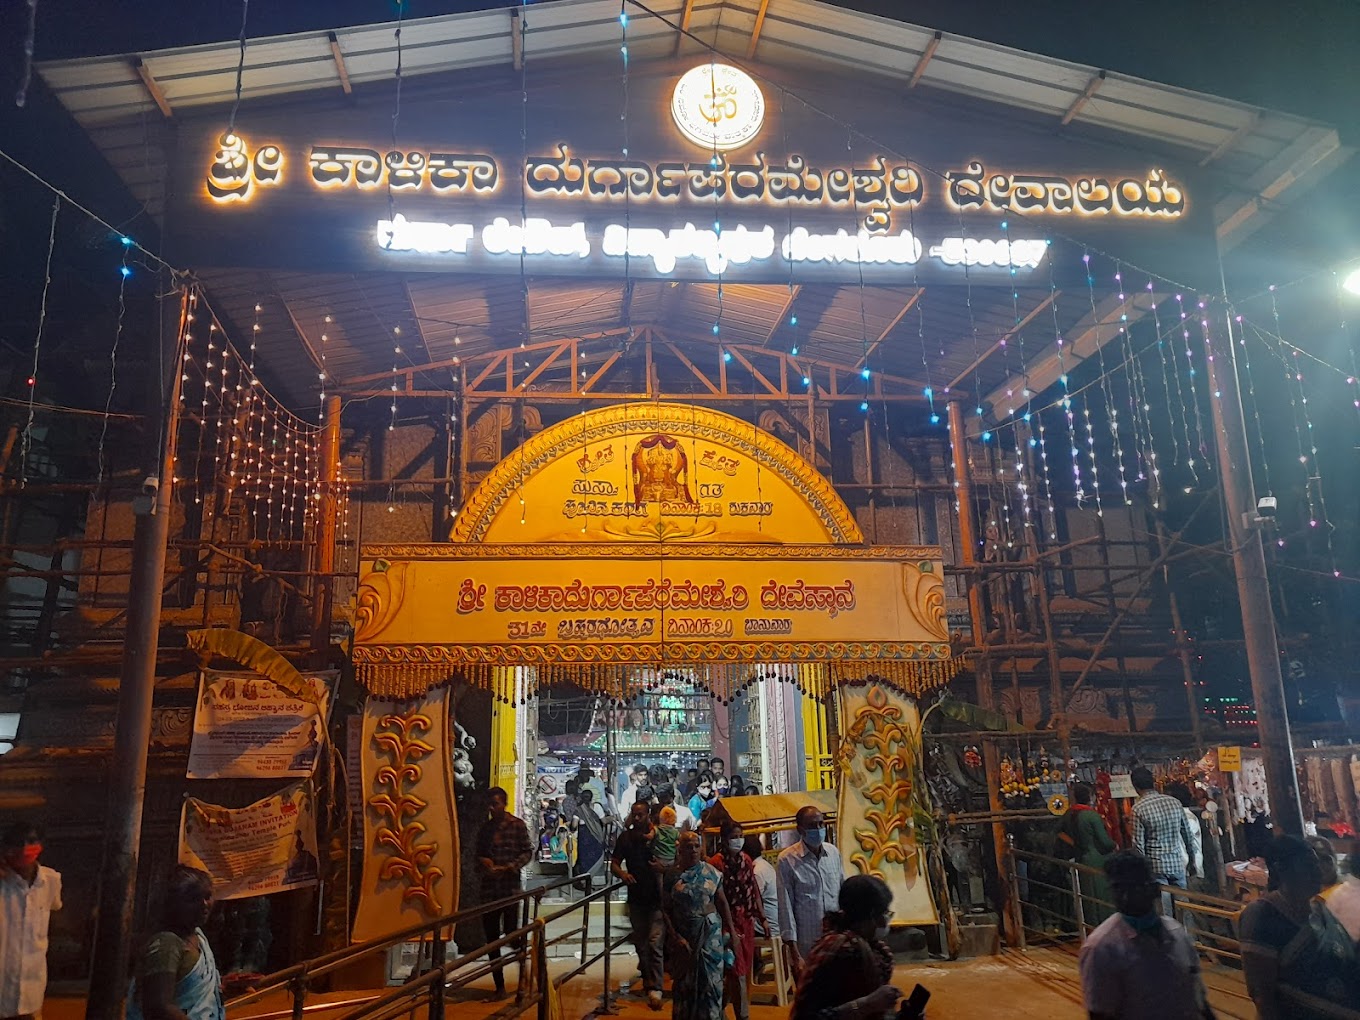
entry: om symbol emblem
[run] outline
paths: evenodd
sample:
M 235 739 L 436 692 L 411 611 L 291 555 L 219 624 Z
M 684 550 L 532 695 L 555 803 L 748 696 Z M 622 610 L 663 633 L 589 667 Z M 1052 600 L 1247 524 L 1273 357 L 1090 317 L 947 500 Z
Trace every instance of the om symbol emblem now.
M 753 140 L 762 128 L 766 102 L 757 83 L 744 71 L 726 64 L 706 63 L 693 68 L 680 78 L 674 90 L 671 107 L 673 118 L 680 132 L 689 140 L 710 152 L 735 149 Z

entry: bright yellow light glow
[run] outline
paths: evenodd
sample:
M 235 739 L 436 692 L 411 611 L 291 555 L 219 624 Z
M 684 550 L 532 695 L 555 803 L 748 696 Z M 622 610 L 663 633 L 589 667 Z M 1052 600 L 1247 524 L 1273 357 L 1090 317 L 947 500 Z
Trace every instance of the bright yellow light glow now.
M 763 125 L 765 102 L 762 92 L 754 80 L 742 70 L 725 64 L 707 63 L 693 68 L 680 78 L 673 92 L 671 110 L 676 126 L 687 139 L 709 151 L 726 151 L 740 147 L 755 138 Z

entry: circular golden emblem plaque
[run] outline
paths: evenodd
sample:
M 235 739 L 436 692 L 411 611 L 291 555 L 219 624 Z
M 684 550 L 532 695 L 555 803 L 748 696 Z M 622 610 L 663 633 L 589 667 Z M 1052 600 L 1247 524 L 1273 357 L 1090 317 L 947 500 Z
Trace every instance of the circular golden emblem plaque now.
M 671 105 L 673 118 L 678 128 L 687 139 L 708 150 L 722 152 L 737 148 L 753 140 L 762 128 L 765 111 L 765 100 L 757 83 L 744 71 L 726 64 L 712 63 L 699 65 L 684 74 L 676 84 Z
M 1069 801 L 1067 796 L 1060 794 L 1055 794 L 1048 799 L 1047 806 L 1051 814 L 1058 816 L 1064 815 L 1069 810 Z

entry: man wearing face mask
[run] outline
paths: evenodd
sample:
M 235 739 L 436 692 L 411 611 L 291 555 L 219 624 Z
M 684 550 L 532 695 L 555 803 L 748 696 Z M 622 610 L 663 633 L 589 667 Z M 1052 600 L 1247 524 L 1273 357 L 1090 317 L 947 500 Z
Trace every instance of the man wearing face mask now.
M 845 878 L 840 854 L 837 848 L 826 840 L 825 818 L 819 808 L 809 805 L 800 809 L 795 818 L 799 842 L 783 851 L 779 856 L 776 869 L 779 900 L 779 927 L 794 976 L 801 973 L 804 960 L 823 932 L 823 920 L 827 912 L 837 909 L 840 886 Z
M 47 982 L 48 929 L 51 911 L 61 909 L 61 877 L 57 872 L 38 863 L 43 848 L 41 828 L 29 822 L 17 822 L 8 827 L 0 839 L 0 1018 L 40 1018 Z
M 1132 849 L 1113 852 L 1103 864 L 1116 911 L 1089 935 L 1079 954 L 1079 967 L 1085 1005 L 1092 1020 L 1213 1020 L 1200 971 L 1199 959 L 1192 938 L 1178 922 L 1155 912 L 1159 891 L 1150 860 Z

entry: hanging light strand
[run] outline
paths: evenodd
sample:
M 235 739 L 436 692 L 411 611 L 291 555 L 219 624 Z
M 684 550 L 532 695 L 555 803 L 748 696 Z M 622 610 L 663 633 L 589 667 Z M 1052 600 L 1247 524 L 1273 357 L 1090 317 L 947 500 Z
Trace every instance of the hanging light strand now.
M 1186 366 L 1186 374 L 1190 396 L 1190 402 L 1194 412 L 1196 442 L 1188 464 L 1198 484 L 1199 478 L 1196 469 L 1197 463 L 1204 463 L 1207 452 L 1196 379 L 1197 373 L 1194 363 L 1188 317 L 1184 304 L 1183 294 L 1177 292 L 1175 299 L 1181 326 L 1181 337 Z
M 21 486 L 27 484 L 29 459 L 35 415 L 35 401 L 36 385 L 39 372 L 41 349 L 46 324 L 49 293 L 52 279 L 52 266 L 56 229 L 62 200 L 59 194 L 54 200 L 50 220 L 48 246 L 45 264 L 44 282 L 41 294 L 38 323 L 34 341 L 32 363 L 27 381 L 27 417 L 21 440 L 20 469 Z
M 1003 371 L 1007 381 L 1008 417 L 1012 420 L 1011 433 L 1015 470 L 1015 488 L 1022 515 L 1022 527 L 1028 531 L 1033 525 L 1029 488 L 1025 475 L 1025 459 L 1022 445 L 1027 437 L 1021 435 L 1022 430 L 1014 422 L 1016 415 L 1013 378 L 1010 361 L 1010 347 L 1007 334 L 1003 334 L 998 342 L 1003 349 Z M 1030 393 L 1023 351 L 1024 344 L 1022 322 L 1018 304 L 1017 270 L 1012 265 L 1009 270 L 1012 307 L 1012 326 L 1009 332 L 1014 334 L 1019 348 L 1019 359 L 1021 367 L 1021 398 L 1026 406 L 1021 419 L 1028 424 L 1031 420 Z M 1009 219 L 1002 219 L 1001 226 L 1007 250 L 1011 250 Z
M 1065 341 L 1061 327 L 1057 289 L 1054 275 L 1053 258 L 1048 259 L 1050 292 L 1050 306 L 1055 338 L 1055 348 L 1058 361 L 1060 383 L 1062 391 L 1060 402 L 1066 427 L 1066 435 L 1073 472 L 1075 504 L 1080 508 L 1085 498 L 1078 437 L 1069 378 L 1065 357 Z M 1056 533 L 1050 533 L 1050 539 L 1056 539 Z
M 1112 446 L 1117 466 L 1122 499 L 1125 505 L 1131 505 L 1132 501 L 1130 497 L 1118 415 L 1118 407 L 1113 395 L 1110 376 L 1105 356 L 1105 342 L 1101 332 L 1103 317 L 1097 307 L 1094 288 L 1094 272 L 1090 264 L 1091 256 L 1088 248 L 1083 255 L 1093 328 L 1096 332 L 1095 343 L 1100 374 L 1100 390 L 1106 410 L 1106 423 L 1111 436 Z M 1093 443 L 1090 448 L 1093 465 L 1096 457 L 1095 447 Z M 1086 411 L 1089 420 L 1089 397 Z M 1102 511 L 1097 500 L 1098 514 Z
M 128 265 L 129 239 L 122 238 L 119 273 L 116 324 L 115 332 L 109 355 L 109 388 L 106 397 L 97 444 L 97 485 L 102 486 L 105 474 L 105 448 L 111 411 L 117 385 L 117 357 L 123 333 L 126 308 L 126 283 L 132 272 Z

